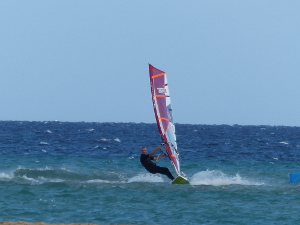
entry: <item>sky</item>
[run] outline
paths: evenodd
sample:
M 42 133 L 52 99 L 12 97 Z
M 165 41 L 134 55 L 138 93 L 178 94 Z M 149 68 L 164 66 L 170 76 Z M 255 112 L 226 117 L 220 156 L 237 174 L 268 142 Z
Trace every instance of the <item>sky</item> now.
M 169 0 L 129 1 L 105 0 L 48 0 L 1 0 L 0 5 L 0 120 L 28 121 L 113 122 L 138 122 L 155 123 L 152 104 L 148 71 L 148 63 L 167 73 L 173 111 L 174 122 L 185 124 L 271 125 L 300 126 L 300 12 L 300 2 L 296 1 L 210 0 Z

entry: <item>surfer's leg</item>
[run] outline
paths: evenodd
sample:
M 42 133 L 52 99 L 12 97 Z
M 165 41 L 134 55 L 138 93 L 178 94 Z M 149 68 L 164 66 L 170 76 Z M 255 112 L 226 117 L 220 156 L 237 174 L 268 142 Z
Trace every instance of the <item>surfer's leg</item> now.
M 167 176 L 169 179 L 174 180 L 174 178 L 172 174 L 171 173 L 168 168 L 164 167 L 161 167 L 157 166 L 157 173 L 163 174 Z

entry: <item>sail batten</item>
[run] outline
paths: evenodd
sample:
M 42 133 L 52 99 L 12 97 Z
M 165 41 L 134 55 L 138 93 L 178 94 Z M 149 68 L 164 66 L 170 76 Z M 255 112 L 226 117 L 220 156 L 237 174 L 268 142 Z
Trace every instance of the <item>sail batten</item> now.
M 175 125 L 173 124 L 173 120 L 171 104 L 169 89 L 167 79 L 166 73 L 156 68 L 149 64 L 149 70 L 151 89 L 154 112 L 158 129 L 167 152 L 170 160 L 177 174 L 180 175 L 180 171 L 179 154 L 177 148 L 176 138 L 175 131 Z

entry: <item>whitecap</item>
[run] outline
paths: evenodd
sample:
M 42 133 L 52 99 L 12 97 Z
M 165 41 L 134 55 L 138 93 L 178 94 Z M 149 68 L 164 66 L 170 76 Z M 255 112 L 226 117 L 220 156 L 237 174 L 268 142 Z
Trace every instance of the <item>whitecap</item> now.
M 46 142 L 40 142 L 39 145 L 50 145 Z
M 50 171 L 48 170 L 52 171 L 53 169 L 47 166 L 44 168 L 37 168 L 38 171 Z M 34 169 L 29 169 L 32 170 Z
M 94 180 L 87 180 L 86 183 L 113 183 L 113 182 L 106 180 L 96 179 L 92 179 Z
M 206 170 L 208 171 L 202 171 L 195 174 L 194 174 L 190 180 L 191 185 L 210 185 L 215 186 L 234 185 L 263 185 L 263 183 L 252 182 L 243 178 L 238 174 L 234 176 L 230 176 L 220 171 L 211 170 Z
M 61 179 L 57 178 L 53 178 L 53 179 L 46 178 L 42 176 L 38 176 L 38 178 L 36 179 L 28 177 L 25 175 L 23 175 L 22 178 L 26 180 L 28 180 L 34 183 L 40 183 L 38 184 L 49 183 L 61 183 L 66 181 Z
M 58 179 L 45 179 L 44 183 L 45 182 L 52 183 L 62 183 L 66 181 L 67 180 L 60 179 L 56 178 Z
M 114 141 L 119 142 L 121 142 L 120 139 L 116 138 L 115 140 L 114 138 Z
M 103 138 L 99 140 L 105 142 L 111 140 L 109 139 Z
M 30 182 L 38 183 L 38 180 L 37 180 L 33 178 L 28 177 L 25 175 L 24 175 L 21 177 L 25 180 L 32 181 Z
M 71 170 L 64 168 L 66 167 L 61 167 L 60 170 L 69 172 L 73 172 Z
M 22 170 L 37 171 L 47 171 L 51 170 L 52 172 L 53 169 L 47 166 L 46 166 L 43 168 L 37 168 L 33 169 L 24 167 L 22 166 L 18 166 L 17 170 Z
M 7 173 L 1 172 L 0 175 L 0 180 L 6 179 L 10 179 L 14 178 L 14 174 L 12 173 Z

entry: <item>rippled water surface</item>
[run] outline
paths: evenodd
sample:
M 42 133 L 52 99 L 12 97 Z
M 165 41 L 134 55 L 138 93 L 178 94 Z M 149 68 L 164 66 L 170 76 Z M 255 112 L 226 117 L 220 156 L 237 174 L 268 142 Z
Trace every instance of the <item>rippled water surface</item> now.
M 149 174 L 139 163 L 140 147 L 145 144 L 150 151 L 160 144 L 160 138 L 155 124 L 133 123 L 93 123 L 0 121 L 0 189 L 1 193 L 0 210 L 0 221 L 41 221 L 49 223 L 90 223 L 105 224 L 110 223 L 155 224 L 296 224 L 300 222 L 299 215 L 300 183 L 289 184 L 288 173 L 300 171 L 299 159 L 300 155 L 300 128 L 279 126 L 197 125 L 176 124 L 176 128 L 179 150 L 181 154 L 181 169 L 190 181 L 192 185 L 172 185 L 166 177 Z M 167 158 L 163 158 L 157 163 L 161 166 L 165 166 L 175 173 Z

